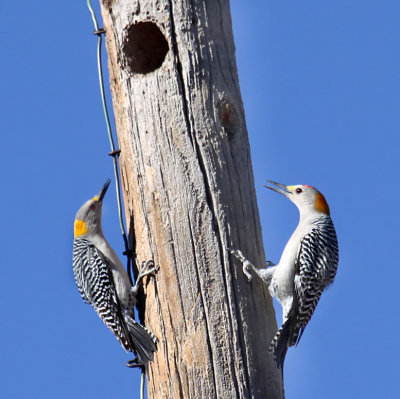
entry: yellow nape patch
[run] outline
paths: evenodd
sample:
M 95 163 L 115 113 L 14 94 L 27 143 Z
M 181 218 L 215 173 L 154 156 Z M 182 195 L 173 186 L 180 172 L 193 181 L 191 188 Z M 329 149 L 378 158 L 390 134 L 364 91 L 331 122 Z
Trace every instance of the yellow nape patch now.
M 94 201 L 98 201 L 99 199 L 97 195 L 95 197 L 94 196 L 92 200 Z
M 330 210 L 327 202 L 324 197 L 321 193 L 316 194 L 315 205 L 316 210 L 317 210 L 328 215 L 330 215 Z
M 81 220 L 75 220 L 74 227 L 74 236 L 77 237 L 85 234 L 89 231 L 88 230 L 85 222 Z

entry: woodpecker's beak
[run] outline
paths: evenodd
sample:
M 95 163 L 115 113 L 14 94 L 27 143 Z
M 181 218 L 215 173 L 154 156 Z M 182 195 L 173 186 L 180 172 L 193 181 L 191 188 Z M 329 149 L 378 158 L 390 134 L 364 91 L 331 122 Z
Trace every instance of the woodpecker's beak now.
M 108 179 L 101 189 L 97 196 L 98 197 L 98 201 L 101 202 L 103 200 L 109 186 L 111 181 L 112 180 Z
M 288 190 L 287 186 L 284 185 L 279 183 L 268 180 L 265 180 L 268 182 L 278 187 L 280 187 L 279 188 L 267 186 L 265 184 L 264 188 L 265 187 L 276 192 L 285 196 L 287 196 L 290 194 L 292 194 L 292 192 Z

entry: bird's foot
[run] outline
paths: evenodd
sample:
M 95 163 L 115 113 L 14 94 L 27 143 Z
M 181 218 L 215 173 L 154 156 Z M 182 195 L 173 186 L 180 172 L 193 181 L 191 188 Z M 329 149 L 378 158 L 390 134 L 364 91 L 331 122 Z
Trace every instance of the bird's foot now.
M 153 275 L 159 270 L 159 266 L 155 265 L 153 260 L 150 260 L 142 262 L 141 266 L 139 270 L 139 273 L 136 280 L 135 285 L 133 288 L 134 291 L 137 291 L 144 277 L 149 275 Z
M 158 270 L 159 268 L 160 267 L 155 265 L 153 260 L 143 261 L 139 272 L 138 279 L 140 279 L 146 276 L 151 274 L 155 274 Z
M 230 249 L 229 250 L 233 256 L 234 255 L 238 260 L 242 262 L 243 266 L 243 272 L 246 276 L 248 280 L 248 282 L 251 282 L 252 279 L 251 268 L 254 268 L 254 265 L 250 264 L 252 263 L 246 259 L 243 254 L 240 250 L 236 250 Z

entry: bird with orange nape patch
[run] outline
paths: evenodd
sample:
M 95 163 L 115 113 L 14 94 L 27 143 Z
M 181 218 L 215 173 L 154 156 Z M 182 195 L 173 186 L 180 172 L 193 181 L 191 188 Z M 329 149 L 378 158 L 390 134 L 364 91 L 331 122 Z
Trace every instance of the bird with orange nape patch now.
M 300 214 L 300 219 L 297 227 L 285 247 L 278 264 L 267 262 L 267 268 L 258 268 L 245 258 L 241 250 L 229 250 L 233 255 L 243 263 L 243 271 L 250 282 L 254 272 L 268 287 L 270 294 L 278 300 L 282 306 L 283 316 L 283 321 L 282 325 L 275 335 L 270 345 L 270 351 L 273 355 L 279 368 L 283 371 L 283 365 L 288 348 L 298 344 L 304 331 L 314 312 L 323 291 L 334 281 L 338 265 L 338 245 L 336 233 L 330 214 L 330 210 L 326 199 L 316 188 L 306 185 L 296 185 L 288 186 L 268 180 L 274 186 L 264 186 L 286 197 L 296 205 Z
M 102 207 L 104 198 L 110 183 L 108 179 L 97 195 L 83 204 L 77 212 L 74 224 L 73 263 L 73 270 L 76 283 L 83 300 L 92 306 L 104 323 L 111 331 L 126 351 L 134 353 L 137 357 L 127 362 L 128 367 L 147 367 L 148 362 L 153 360 L 153 354 L 157 348 L 157 337 L 135 320 L 134 310 L 137 300 L 137 293 L 144 277 L 155 273 L 156 269 L 153 261 L 143 262 L 134 287 L 119 258 L 104 236 L 102 228 Z

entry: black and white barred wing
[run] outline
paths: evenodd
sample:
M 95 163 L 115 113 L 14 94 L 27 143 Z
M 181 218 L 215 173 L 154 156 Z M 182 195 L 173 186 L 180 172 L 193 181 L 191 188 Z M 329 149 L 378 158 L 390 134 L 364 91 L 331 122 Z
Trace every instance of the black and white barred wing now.
M 283 324 L 274 337 L 270 345 L 270 352 L 274 354 L 275 359 L 279 368 L 283 369 L 283 365 L 288 347 L 298 344 L 300 340 L 305 328 L 312 316 L 322 293 L 325 288 L 334 281 L 338 264 L 338 247 L 336 233 L 332 221 L 328 218 L 323 218 L 316 222 L 316 227 L 307 235 L 302 240 L 297 260 L 294 282 L 294 293 L 292 306 L 287 319 Z
M 132 351 L 132 346 L 130 342 L 130 337 L 124 322 L 117 296 L 108 259 L 93 245 L 87 239 L 75 239 L 73 250 L 73 269 L 75 280 L 81 295 L 84 301 L 92 306 L 103 321 L 116 337 L 126 351 Z
M 325 288 L 334 281 L 338 264 L 338 247 L 336 233 L 332 221 L 329 219 L 317 223 L 317 227 L 310 232 L 302 241 L 296 266 L 295 287 L 291 316 L 291 329 L 289 347 L 298 343 L 306 326 L 313 314 L 322 293 Z

